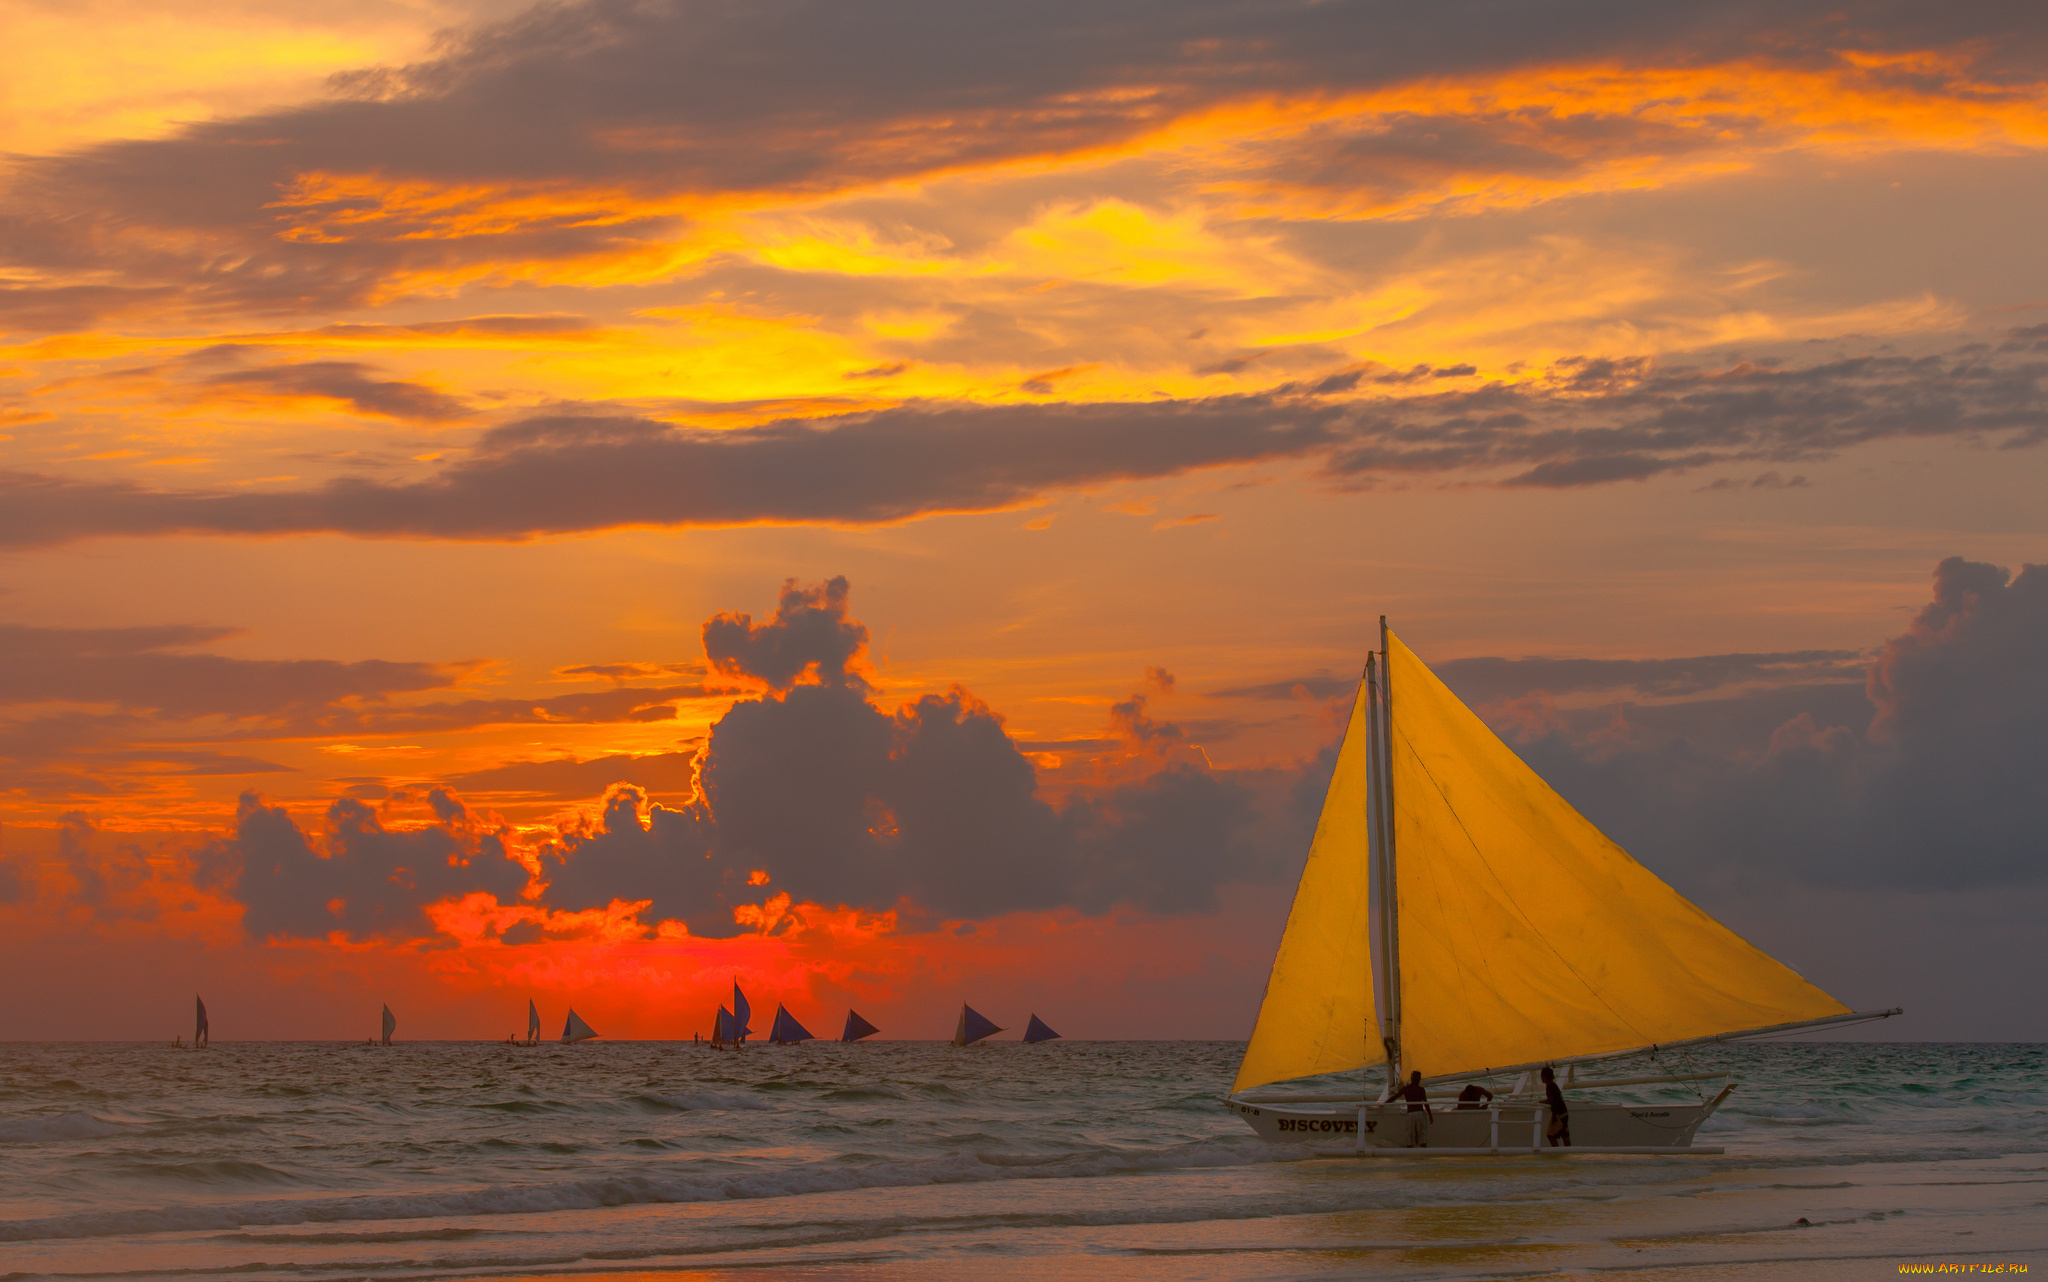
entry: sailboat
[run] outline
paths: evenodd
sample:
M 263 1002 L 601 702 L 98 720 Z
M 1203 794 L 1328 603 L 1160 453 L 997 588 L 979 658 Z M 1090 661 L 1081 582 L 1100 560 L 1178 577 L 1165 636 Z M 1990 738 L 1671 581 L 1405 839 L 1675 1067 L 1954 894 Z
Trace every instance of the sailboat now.
M 858 1041 L 881 1031 L 850 1008 L 840 1041 L 849 1043 Z
M 743 1043 L 752 1030 L 748 1023 L 751 1013 L 750 1004 L 735 980 L 733 987 L 733 998 L 730 1040 L 736 1043 Z
M 972 1046 L 998 1032 L 1005 1031 L 963 1002 L 961 1012 L 951 1044 L 955 1046 Z
M 396 1020 L 388 1005 L 383 1005 L 381 1019 L 381 1046 L 391 1046 L 391 1038 L 396 1026 Z
M 790 1015 L 782 1004 L 778 1003 L 777 1010 L 770 1030 L 769 1041 L 773 1044 L 792 1044 L 815 1039 L 794 1017 Z
M 714 1019 L 713 1036 L 711 1042 L 712 1047 L 722 1049 L 734 1040 L 735 1021 L 731 1013 L 722 1003 L 718 1009 Z
M 1054 1031 L 1033 1013 L 1030 1017 L 1022 1039 L 1025 1044 L 1032 1044 L 1052 1040 L 1060 1039 L 1061 1035 Z
M 195 1035 L 192 1049 L 206 1048 L 210 1043 L 210 1035 L 207 1011 L 202 998 L 195 995 L 196 1013 Z
M 600 1036 L 571 1009 L 568 1013 L 561 1039 L 563 1043 L 579 1042 Z
M 526 1044 L 530 1046 L 538 1044 L 541 1032 L 541 1024 L 535 1003 L 529 998 L 529 1015 L 526 1039 Z
M 1535 1073 L 1549 1066 L 1565 1088 L 1715 1081 L 1728 1074 L 1660 1072 L 1594 1081 L 1576 1078 L 1579 1066 L 1634 1056 L 1662 1057 L 1696 1045 L 1888 1018 L 1899 1009 L 1854 1012 L 1698 909 L 1597 830 L 1530 769 L 1380 621 L 1382 649 L 1368 659 L 1317 828 L 1250 1040 L 1227 1104 L 1265 1139 L 1284 1142 L 1338 1141 L 1364 1155 L 1528 1152 L 1542 1147 L 1550 1118 Z M 1576 1103 L 1569 1109 L 1574 1148 L 1541 1148 L 1550 1153 L 1711 1151 L 1691 1148 L 1694 1134 L 1734 1090 L 1733 1084 L 1689 1104 Z M 1427 1127 L 1413 1129 L 1393 1090 L 1419 1072 L 1426 1088 L 1512 1074 L 1520 1079 L 1485 1104 L 1436 1108 Z M 1363 1069 L 1365 1078 L 1342 1093 L 1276 1098 L 1248 1093 L 1281 1082 Z M 1385 1085 L 1375 1089 L 1373 1065 L 1384 1065 Z

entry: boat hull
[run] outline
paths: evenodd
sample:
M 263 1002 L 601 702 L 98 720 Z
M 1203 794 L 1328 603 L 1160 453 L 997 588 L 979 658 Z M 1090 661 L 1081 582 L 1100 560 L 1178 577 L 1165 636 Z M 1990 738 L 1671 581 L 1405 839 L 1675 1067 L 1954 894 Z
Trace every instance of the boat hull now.
M 1230 1099 L 1226 1104 L 1265 1141 L 1347 1149 L 1451 1149 L 1478 1152 L 1527 1150 L 1547 1145 L 1538 1108 L 1525 1104 L 1503 1105 L 1497 1121 L 1487 1109 L 1434 1108 L 1433 1118 L 1425 1117 L 1417 1134 L 1403 1105 L 1292 1105 Z M 1718 1098 L 1701 1104 L 1657 1104 L 1575 1103 L 1569 1113 L 1574 1148 L 1638 1151 L 1690 1148 L 1698 1128 L 1722 1101 Z

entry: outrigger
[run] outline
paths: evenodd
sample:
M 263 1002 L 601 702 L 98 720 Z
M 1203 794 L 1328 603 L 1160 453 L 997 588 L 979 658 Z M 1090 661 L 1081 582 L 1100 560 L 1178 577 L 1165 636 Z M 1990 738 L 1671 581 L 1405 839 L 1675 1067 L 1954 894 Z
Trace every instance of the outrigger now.
M 1733 1081 L 1691 1103 L 1570 1102 L 1571 1147 L 1546 1144 L 1552 1116 L 1536 1077 L 1546 1067 L 1567 1090 L 1725 1081 L 1725 1072 L 1650 1073 L 1589 1080 L 1576 1077 L 1579 1067 L 1707 1045 L 1887 1018 L 1900 1009 L 1854 1012 L 1687 901 L 1578 814 L 1393 635 L 1381 618 L 1381 650 L 1369 655 L 1309 855 L 1245 1056 L 1226 1103 L 1263 1138 L 1380 1156 L 1435 1156 L 1721 1153 L 1692 1145 L 1695 1134 L 1735 1089 Z M 1431 1090 L 1428 1124 L 1414 1128 L 1409 1104 L 1393 1096 L 1413 1071 L 1434 1088 L 1515 1075 L 1519 1080 L 1490 1099 L 1462 1100 Z M 1359 1086 L 1337 1094 L 1252 1094 L 1276 1083 L 1364 1069 Z M 1370 1064 L 1386 1071 L 1377 1090 Z

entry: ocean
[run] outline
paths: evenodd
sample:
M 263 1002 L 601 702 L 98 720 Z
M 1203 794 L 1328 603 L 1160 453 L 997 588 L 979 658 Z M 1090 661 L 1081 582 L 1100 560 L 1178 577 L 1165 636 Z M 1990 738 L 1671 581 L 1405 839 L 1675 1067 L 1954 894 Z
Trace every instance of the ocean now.
M 1216 1042 L 1006 1042 L 974 1047 L 880 1041 L 715 1051 L 688 1043 L 484 1044 L 222 1043 L 200 1053 L 156 1044 L 0 1044 L 0 1279 L 369 1279 L 542 1276 L 952 1278 L 1000 1269 L 1008 1276 L 1158 1279 L 1330 1277 L 1871 1278 L 1922 1265 L 2012 1265 L 2048 1274 L 2048 1089 L 2042 1045 L 1774 1042 L 1694 1050 L 1667 1069 L 1733 1072 L 1740 1087 L 1698 1138 L 1725 1156 L 1359 1160 L 1262 1142 L 1219 1104 L 1243 1047 Z M 1690 1101 L 1690 1086 L 1659 1086 L 1604 1097 Z

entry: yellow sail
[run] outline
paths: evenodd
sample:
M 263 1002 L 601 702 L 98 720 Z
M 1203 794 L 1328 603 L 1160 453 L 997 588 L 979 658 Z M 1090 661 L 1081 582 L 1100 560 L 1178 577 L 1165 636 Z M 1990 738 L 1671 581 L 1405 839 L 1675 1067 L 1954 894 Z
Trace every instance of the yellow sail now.
M 1710 917 L 1640 865 L 1560 798 L 1396 639 L 1388 635 L 1392 793 L 1395 821 L 1402 1068 L 1434 1076 L 1607 1052 L 1845 1013 L 1847 1008 Z
M 1300 1077 L 1362 1068 L 1370 1038 L 1376 1058 L 1381 1055 L 1369 972 L 1368 861 L 1368 788 L 1369 776 L 1367 691 L 1361 683 L 1304 871 L 1272 969 L 1255 1028 L 1232 1091 Z

